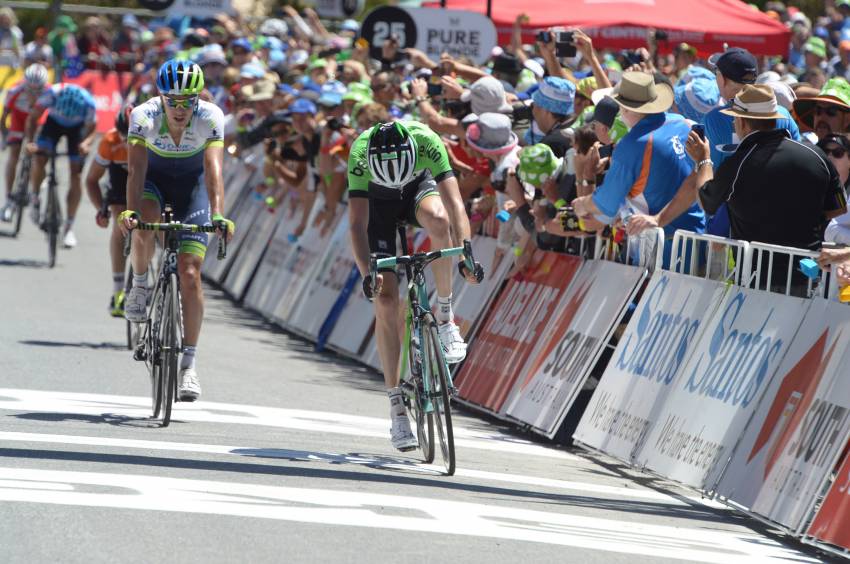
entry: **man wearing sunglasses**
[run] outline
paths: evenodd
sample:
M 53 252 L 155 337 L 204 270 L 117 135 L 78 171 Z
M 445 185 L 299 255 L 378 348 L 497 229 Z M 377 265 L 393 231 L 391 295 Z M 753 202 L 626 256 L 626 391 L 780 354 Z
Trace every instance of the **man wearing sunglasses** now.
M 793 108 L 798 120 L 802 126 L 813 131 L 820 140 L 831 134 L 847 133 L 850 128 L 850 85 L 844 78 L 832 78 L 826 83 L 818 96 L 809 98 L 801 98 L 794 101 Z
M 165 204 L 170 204 L 177 222 L 200 225 L 216 225 L 219 235 L 233 236 L 234 224 L 221 215 L 224 202 L 222 169 L 224 116 L 220 108 L 198 98 L 204 87 L 203 73 L 198 65 L 188 60 L 172 59 L 160 66 L 156 81 L 159 95 L 136 107 L 131 113 L 128 140 L 127 210 L 120 215 L 124 230 L 133 230 L 139 221 L 158 222 Z M 203 295 L 200 272 L 208 241 L 205 233 L 185 233 L 180 235 L 178 270 L 183 308 L 184 334 L 178 394 L 181 401 L 194 401 L 200 396 L 201 390 L 195 365 L 195 354 L 203 317 Z M 153 231 L 134 231 L 132 245 L 133 285 L 125 303 L 125 317 L 132 322 L 144 322 L 147 318 L 147 269 L 154 251 Z

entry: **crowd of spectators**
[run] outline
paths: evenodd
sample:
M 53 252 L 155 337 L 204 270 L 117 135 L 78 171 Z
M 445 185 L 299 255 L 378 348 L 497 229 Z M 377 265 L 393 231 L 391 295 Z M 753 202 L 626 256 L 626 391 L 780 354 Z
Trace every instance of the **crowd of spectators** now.
M 171 57 L 193 58 L 204 70 L 207 87 L 204 96 L 225 110 L 228 151 L 237 158 L 261 147 L 266 159 L 264 195 L 272 208 L 282 202 L 303 218 L 295 236 L 304 230 L 317 193 L 323 193 L 325 206 L 317 221 L 329 228 L 346 189 L 346 161 L 353 138 L 378 121 L 415 119 L 442 135 L 466 203 L 473 230 L 499 237 L 499 255 L 521 267 L 534 248 L 580 253 L 582 238 L 625 232 L 635 238 L 650 227 L 664 227 L 668 262 L 672 234 L 677 228 L 818 251 L 823 241 L 850 244 L 850 217 L 846 205 L 850 159 L 850 0 L 833 0 L 822 16 L 813 20 L 798 9 L 769 1 L 766 13 L 787 25 L 792 35 L 786 55 L 760 58 L 733 44 L 720 54 L 701 53 L 687 43 L 668 47 L 652 32 L 644 47 L 631 51 L 599 52 L 582 30 L 572 30 L 576 56 L 558 57 L 557 36 L 523 44 L 518 16 L 510 44 L 495 48 L 485 66 L 447 55 L 432 59 L 416 49 L 401 47 L 394 36 L 376 48 L 360 37 L 357 21 L 323 22 L 311 9 L 282 8 L 277 17 L 253 21 L 224 15 L 205 21 L 146 21 L 129 14 L 115 21 L 92 15 L 81 22 L 63 14 L 50 31 L 40 27 L 26 43 L 10 9 L 0 9 L 0 65 L 16 67 L 39 61 L 69 75 L 88 69 L 133 71 L 137 79 L 128 97 L 135 104 L 154 94 L 149 72 Z M 850 283 L 850 253 L 835 248 L 822 251 L 821 266 L 834 264 L 844 284 Z

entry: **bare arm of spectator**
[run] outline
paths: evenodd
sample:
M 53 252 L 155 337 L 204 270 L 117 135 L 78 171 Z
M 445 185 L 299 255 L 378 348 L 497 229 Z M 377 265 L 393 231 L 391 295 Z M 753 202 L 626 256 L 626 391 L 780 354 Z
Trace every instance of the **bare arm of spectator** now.
M 310 25 L 316 33 L 316 34 L 322 38 L 327 39 L 331 37 L 331 35 L 320 20 L 316 12 L 312 8 L 308 7 L 303 10 Z
M 435 110 L 427 97 L 427 84 L 424 79 L 416 79 L 411 82 L 411 93 L 416 101 L 419 110 L 423 119 L 431 129 L 442 134 L 462 136 L 464 133 L 463 129 L 458 120 L 444 116 Z
M 510 169 L 507 173 L 505 184 L 507 196 L 514 201 L 517 207 L 515 211 L 516 215 L 526 232 L 534 234 L 535 232 L 534 218 L 531 213 L 530 203 L 526 198 L 524 189 L 514 169 Z
M 294 29 L 298 34 L 307 39 L 311 38 L 312 32 L 310 27 L 293 7 L 289 5 L 284 5 L 282 9 L 286 15 L 290 17 L 295 25 Z
M 850 248 L 821 248 L 820 254 L 816 260 L 821 269 L 829 270 L 832 264 L 846 263 L 850 260 Z
M 846 245 L 850 245 L 850 209 L 843 214 L 832 219 L 825 230 L 824 241 L 838 243 Z
M 441 57 L 441 63 L 447 63 L 458 75 L 467 80 L 473 82 L 484 76 L 489 76 L 481 68 L 474 66 L 466 65 L 456 61 L 446 54 Z
M 522 47 L 522 24 L 528 23 L 529 18 L 524 12 L 517 15 L 514 21 L 512 29 L 510 50 L 518 59 L 523 65 L 528 58 Z
M 607 88 L 612 86 L 605 71 L 602 66 L 593 47 L 592 39 L 580 29 L 574 29 L 574 39 L 577 49 L 582 53 L 583 59 L 590 64 L 593 74 L 596 79 L 598 89 Z
M 425 53 L 418 49 L 412 48 L 402 49 L 409 57 L 411 64 L 418 68 L 424 68 L 432 70 L 437 69 L 438 64 L 430 59 Z
M 570 78 L 567 72 L 560 64 L 556 56 L 556 50 L 554 37 L 554 33 L 552 33 L 552 39 L 547 43 L 537 42 L 538 48 L 545 63 L 546 69 L 549 75 L 563 78 L 569 80 Z

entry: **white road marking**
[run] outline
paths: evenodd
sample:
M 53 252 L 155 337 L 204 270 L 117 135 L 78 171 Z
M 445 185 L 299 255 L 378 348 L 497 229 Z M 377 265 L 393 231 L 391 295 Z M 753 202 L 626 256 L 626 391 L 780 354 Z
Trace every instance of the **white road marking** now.
M 326 412 L 210 402 L 178 403 L 173 413 L 173 419 L 182 421 L 253 425 L 386 439 L 389 437 L 389 419 Z M 150 398 L 143 397 L 0 388 L 0 410 L 63 413 L 82 415 L 117 415 L 133 418 L 144 419 L 150 417 Z M 455 427 L 455 444 L 458 449 L 477 449 L 567 460 L 579 460 L 579 458 L 562 450 L 541 445 L 506 434 L 496 432 L 490 433 Z
M 343 463 L 368 466 L 390 470 L 400 470 L 418 472 L 427 475 L 441 475 L 443 466 L 419 464 L 389 457 L 370 457 L 366 455 L 353 455 L 302 451 L 287 449 L 250 447 L 140 440 L 104 437 L 16 432 L 0 432 L 0 442 L 17 442 L 84 445 L 98 447 L 113 447 L 125 449 L 153 450 L 215 454 L 222 455 L 236 455 L 242 457 L 279 458 L 321 462 Z M 553 489 L 580 492 L 584 494 L 598 494 L 621 498 L 643 499 L 667 504 L 684 506 L 689 505 L 670 495 L 643 487 L 620 487 L 601 484 L 553 479 L 459 468 L 456 472 L 456 476 L 488 481 L 528 486 L 539 486 Z M 691 501 L 702 502 L 698 497 L 688 497 Z M 715 507 L 726 508 L 717 503 Z
M 753 533 L 712 531 L 701 529 L 664 526 L 497 506 L 414 497 L 333 490 L 312 489 L 134 475 L 11 468 L 0 468 L 0 500 L 4 501 L 225 515 L 346 526 L 403 530 L 527 541 L 613 552 L 723 564 L 746 563 L 793 559 L 799 562 L 818 562 Z M 26 487 L 4 487 L 4 480 L 26 483 Z M 85 491 L 91 489 L 90 485 L 101 486 L 97 492 Z M 63 486 L 72 486 L 73 490 L 65 491 Z M 101 490 L 111 486 L 115 491 Z

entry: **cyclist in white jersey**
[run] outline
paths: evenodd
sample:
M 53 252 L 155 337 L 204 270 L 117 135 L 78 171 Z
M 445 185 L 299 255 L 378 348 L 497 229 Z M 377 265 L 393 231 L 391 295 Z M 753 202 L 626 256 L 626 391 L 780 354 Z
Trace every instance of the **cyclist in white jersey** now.
M 163 64 L 158 73 L 156 84 L 160 95 L 136 107 L 131 113 L 128 138 L 127 210 L 119 216 L 126 230 L 135 229 L 138 220 L 148 223 L 159 221 L 164 204 L 171 205 L 176 222 L 200 225 L 216 225 L 221 235 L 226 228 L 228 240 L 233 234 L 235 225 L 221 215 L 224 202 L 222 169 L 223 161 L 223 113 L 217 106 L 199 99 L 204 86 L 203 73 L 198 65 L 186 60 L 172 59 Z M 184 334 L 178 394 L 181 401 L 194 401 L 200 396 L 201 390 L 195 365 L 195 353 L 203 317 L 203 295 L 200 272 L 207 245 L 207 235 L 203 233 L 180 234 L 178 268 L 183 309 Z M 133 235 L 131 259 L 134 273 L 133 285 L 125 303 L 125 316 L 129 321 L 142 322 L 147 319 L 147 269 L 154 251 L 153 231 L 135 231 Z

